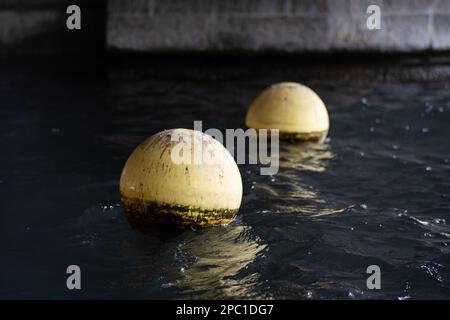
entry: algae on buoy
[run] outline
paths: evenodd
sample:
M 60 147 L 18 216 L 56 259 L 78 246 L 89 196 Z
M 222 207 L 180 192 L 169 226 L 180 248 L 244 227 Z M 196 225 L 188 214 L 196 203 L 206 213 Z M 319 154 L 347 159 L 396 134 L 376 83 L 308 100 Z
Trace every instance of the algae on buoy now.
M 123 169 L 120 181 L 120 191 L 125 213 L 129 221 L 136 226 L 143 226 L 155 224 L 168 224 L 195 225 L 202 226 L 229 223 L 234 217 L 240 206 L 242 197 L 242 182 L 239 170 L 232 156 L 222 144 L 210 136 L 198 131 L 187 129 L 173 129 L 160 132 L 152 136 L 139 145 L 129 157 Z
M 292 82 L 283 82 L 271 86 L 267 88 L 252 102 L 247 113 L 246 120 L 246 126 L 250 128 L 259 129 L 279 129 L 280 139 L 285 140 L 316 141 L 319 142 L 324 142 L 329 129 L 329 118 L 327 110 L 323 102 L 315 92 L 306 86 Z

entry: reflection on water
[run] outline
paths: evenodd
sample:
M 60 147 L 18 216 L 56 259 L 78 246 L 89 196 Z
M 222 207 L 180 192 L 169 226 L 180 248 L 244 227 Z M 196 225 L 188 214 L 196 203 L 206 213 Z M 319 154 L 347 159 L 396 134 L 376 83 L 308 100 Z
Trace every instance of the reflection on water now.
M 194 120 L 202 120 L 205 128 L 243 128 L 246 108 L 256 94 L 269 84 L 283 79 L 216 81 L 207 82 L 142 80 L 90 82 L 83 78 L 69 77 L 56 80 L 24 76 L 14 78 L 0 72 L 0 98 L 1 104 L 0 148 L 5 156 L 0 159 L 0 187 L 4 201 L 2 208 L 1 275 L 0 298 L 73 298 L 73 292 L 64 289 L 64 276 L 67 265 L 80 264 L 83 278 L 82 298 L 286 298 L 367 299 L 450 298 L 450 184 L 449 175 L 450 97 L 449 82 L 355 86 L 351 83 L 305 83 L 315 89 L 327 104 L 331 121 L 330 139 L 324 145 L 280 143 L 280 171 L 274 176 L 261 176 L 258 166 L 240 165 L 244 187 L 244 198 L 237 220 L 229 226 L 186 231 L 169 237 L 140 233 L 130 227 L 123 215 L 118 188 L 120 172 L 131 151 L 148 136 L 167 128 L 192 127 Z M 383 273 L 382 290 L 367 291 L 365 269 L 370 264 L 379 265 Z
M 282 144 L 280 147 L 280 168 L 287 169 L 287 171 L 296 169 L 304 171 L 322 172 L 325 171 L 329 163 L 335 156 L 331 149 L 330 145 L 328 143 L 320 144 L 307 142 L 302 144 L 294 143 Z
M 97 267 L 107 274 L 116 274 L 109 279 L 109 286 L 113 289 L 125 287 L 143 291 L 151 297 L 156 294 L 162 297 L 169 292 L 178 292 L 180 297 L 192 299 L 203 298 L 259 298 L 267 296 L 255 290 L 259 280 L 259 274 L 255 272 L 247 273 L 248 267 L 266 253 L 266 244 L 254 232 L 251 227 L 245 225 L 239 218 L 228 226 L 217 226 L 208 228 L 179 230 L 168 235 L 162 235 L 161 230 L 155 233 L 153 229 L 147 229 L 144 233 L 130 227 L 123 215 L 121 205 L 98 205 L 86 210 L 74 224 L 80 226 L 84 231 L 71 240 L 79 241 L 80 245 L 103 254 L 96 256 L 99 263 Z M 113 271 L 121 270 L 119 276 Z
M 258 280 L 258 274 L 252 274 L 242 277 L 238 277 L 239 273 L 255 260 L 260 252 L 266 247 L 259 238 L 254 238 L 250 227 L 237 224 L 233 224 L 225 227 L 215 227 L 206 229 L 199 235 L 188 240 L 180 245 L 178 254 L 182 256 L 188 255 L 195 257 L 195 261 L 186 264 L 182 269 L 183 276 L 176 282 L 176 286 L 181 288 L 184 294 L 192 298 L 208 299 L 217 298 L 258 298 L 258 293 L 253 292 L 252 288 Z
M 260 183 L 255 185 L 256 189 L 264 192 L 277 199 L 271 206 L 273 212 L 306 215 L 313 217 L 318 217 L 342 213 L 351 208 L 351 204 L 335 208 L 332 201 L 325 196 L 321 195 L 320 191 L 313 188 L 308 182 L 303 180 L 303 173 L 320 173 L 325 172 L 335 156 L 328 143 L 321 144 L 306 142 L 308 143 L 282 143 L 279 150 L 280 168 L 277 174 L 271 178 L 270 183 Z

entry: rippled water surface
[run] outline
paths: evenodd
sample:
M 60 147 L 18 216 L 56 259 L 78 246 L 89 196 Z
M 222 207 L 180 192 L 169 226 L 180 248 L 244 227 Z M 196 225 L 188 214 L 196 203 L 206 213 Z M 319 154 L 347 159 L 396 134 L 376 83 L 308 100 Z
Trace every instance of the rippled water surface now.
M 132 229 L 123 216 L 118 189 L 120 172 L 129 154 L 143 139 L 163 129 L 175 127 L 193 128 L 193 120 L 203 120 L 204 128 L 243 128 L 247 105 L 264 87 L 279 79 L 218 81 L 95 80 L 78 77 L 41 77 L 16 74 L 0 76 L 0 143 L 1 237 L 0 298 L 274 298 L 307 299 L 337 298 L 350 299 L 383 298 L 391 299 L 450 298 L 450 83 L 353 85 L 349 83 L 307 82 L 322 97 L 329 109 L 331 120 L 329 137 L 324 145 L 282 144 L 280 152 L 280 171 L 274 176 L 261 176 L 257 165 L 240 166 L 244 187 L 243 203 L 235 222 L 228 226 L 186 231 L 173 236 L 144 235 Z M 66 290 L 66 266 L 78 264 L 82 271 L 82 290 L 77 292 Z M 379 265 L 382 273 L 382 290 L 368 291 L 366 268 L 373 264 Z

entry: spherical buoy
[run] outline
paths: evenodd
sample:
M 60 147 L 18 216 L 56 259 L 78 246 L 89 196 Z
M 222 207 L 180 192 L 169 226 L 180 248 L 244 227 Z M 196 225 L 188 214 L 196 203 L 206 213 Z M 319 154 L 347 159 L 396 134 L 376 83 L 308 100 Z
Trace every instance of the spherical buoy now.
M 198 131 L 187 129 L 171 129 L 157 133 L 146 140 L 135 149 L 128 159 L 123 169 L 120 180 L 120 191 L 125 213 L 131 224 L 138 227 L 159 224 L 174 224 L 202 226 L 229 223 L 234 217 L 240 206 L 242 195 L 242 182 L 239 170 L 232 156 L 222 144 L 210 136 Z
M 264 90 L 251 104 L 246 117 L 246 123 L 247 127 L 257 129 L 279 129 L 280 139 L 285 140 L 316 141 L 323 142 L 329 130 L 329 118 L 327 110 L 323 102 L 315 92 L 306 86 L 297 83 L 289 82 L 282 82 L 284 83 L 275 84 Z

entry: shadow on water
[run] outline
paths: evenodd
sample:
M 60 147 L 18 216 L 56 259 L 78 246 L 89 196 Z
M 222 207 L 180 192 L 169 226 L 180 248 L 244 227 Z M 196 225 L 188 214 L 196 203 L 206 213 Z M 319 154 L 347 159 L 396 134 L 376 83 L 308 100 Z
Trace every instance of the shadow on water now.
M 174 226 L 166 224 L 143 225 L 136 223 L 129 219 L 126 219 L 130 225 L 135 231 L 148 236 L 155 237 L 163 241 L 168 241 L 174 239 L 189 230 L 189 227 L 181 226 Z

